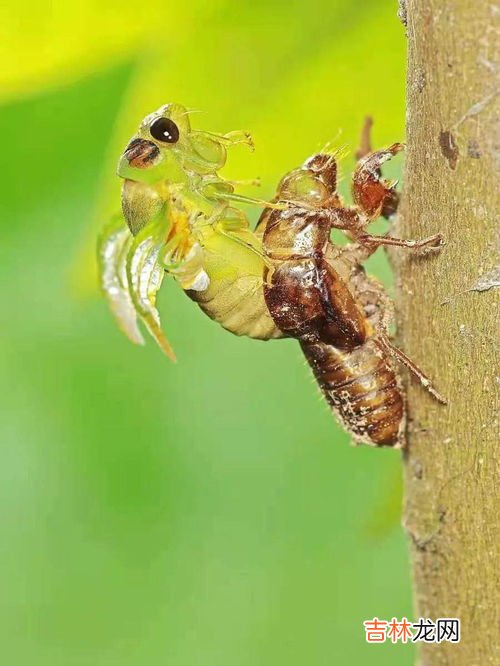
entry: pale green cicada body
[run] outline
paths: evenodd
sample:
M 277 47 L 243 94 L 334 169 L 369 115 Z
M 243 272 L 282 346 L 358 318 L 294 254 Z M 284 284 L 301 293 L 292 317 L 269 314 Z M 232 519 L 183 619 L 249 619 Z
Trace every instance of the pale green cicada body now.
M 144 344 L 138 323 L 142 322 L 168 356 L 174 360 L 173 351 L 161 328 L 156 298 L 165 274 L 172 276 L 205 313 L 233 333 L 264 340 L 283 336 L 272 320 L 265 303 L 262 285 L 264 262 L 261 234 L 251 231 L 246 215 L 233 204 L 244 203 L 275 207 L 284 207 L 235 194 L 234 184 L 222 179 L 217 173 L 225 164 L 228 147 L 240 143 L 252 144 L 248 133 L 236 132 L 220 135 L 191 129 L 188 110 L 177 104 L 168 104 L 146 117 L 119 160 L 118 174 L 122 179 L 122 214 L 115 216 L 102 232 L 98 244 L 98 259 L 101 285 L 120 328 L 133 343 Z

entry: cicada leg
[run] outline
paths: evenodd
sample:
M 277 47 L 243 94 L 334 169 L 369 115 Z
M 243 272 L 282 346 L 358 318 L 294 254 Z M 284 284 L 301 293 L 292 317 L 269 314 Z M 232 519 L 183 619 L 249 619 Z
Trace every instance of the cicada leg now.
M 436 250 L 441 248 L 444 244 L 444 240 L 442 235 L 438 233 L 426 238 L 420 239 L 403 239 L 397 238 L 387 235 L 373 235 L 365 233 L 358 233 L 355 237 L 358 242 L 364 245 L 373 246 L 373 250 L 382 245 L 402 247 L 416 251 L 429 250 Z
M 353 200 L 368 220 L 374 220 L 382 214 L 383 207 L 386 200 L 393 198 L 397 181 L 388 181 L 381 176 L 381 165 L 403 150 L 405 144 L 395 143 L 385 149 L 373 152 L 360 159 L 353 174 L 352 185 Z
M 252 152 L 255 148 L 251 134 L 249 132 L 241 130 L 236 130 L 228 132 L 223 135 L 205 130 L 199 133 L 215 139 L 219 142 L 228 147 L 230 147 L 241 144 L 247 145 Z
M 208 193 L 206 196 L 222 201 L 240 203 L 251 205 L 255 205 L 264 208 L 269 208 L 279 210 L 285 210 L 290 206 L 285 202 L 276 202 L 266 201 L 258 198 L 250 197 L 240 194 L 232 192 L 218 192 L 214 194 Z
M 382 165 L 405 148 L 403 143 L 395 143 L 385 149 L 372 152 L 371 139 L 371 129 L 373 122 L 372 117 L 367 117 L 361 133 L 360 147 L 356 153 L 358 164 L 353 174 L 352 185 L 353 198 L 359 213 L 354 223 L 350 219 L 345 220 L 345 228 L 350 238 L 373 251 L 382 245 L 403 247 L 417 251 L 440 249 L 444 243 L 442 235 L 438 234 L 422 239 L 401 239 L 386 235 L 373 235 L 365 232 L 364 226 L 381 215 L 389 219 L 395 215 L 398 207 L 400 196 L 396 189 L 397 181 L 389 181 L 383 178 L 381 169 Z
M 366 316 L 374 330 L 374 337 L 378 345 L 393 358 L 405 366 L 419 381 L 426 390 L 440 403 L 446 404 L 445 398 L 436 390 L 427 376 L 404 352 L 393 344 L 389 330 L 394 318 L 394 305 L 381 284 L 366 274 L 359 263 L 367 258 L 367 249 L 361 245 L 355 244 L 350 244 L 338 250 L 335 255 L 330 249 L 327 259 L 334 269 L 339 268 L 343 265 L 352 268 L 349 282 L 355 297 L 363 307 Z
M 371 131 L 373 124 L 373 118 L 368 115 L 365 119 L 360 138 L 360 144 L 356 153 L 356 157 L 358 161 L 358 168 L 360 172 L 358 177 L 361 182 L 356 185 L 356 188 L 369 189 L 369 181 L 375 181 L 376 192 L 372 190 L 371 197 L 375 194 L 382 199 L 380 214 L 388 220 L 395 215 L 400 201 L 400 193 L 395 189 L 397 182 L 390 182 L 382 179 L 381 164 L 393 155 L 383 156 L 382 160 L 375 158 L 375 164 L 366 164 L 364 159 L 373 154 L 371 135 Z M 401 146 L 403 150 L 405 145 L 399 144 L 394 144 L 394 146 Z M 367 165 L 369 173 L 366 173 Z
M 418 252 L 424 251 L 439 250 L 444 244 L 443 236 L 439 233 L 423 239 L 402 239 L 387 235 L 376 235 L 370 234 L 365 231 L 365 227 L 368 222 L 361 212 L 355 207 L 335 208 L 330 211 L 332 226 L 344 232 L 359 248 L 359 254 L 361 262 L 366 259 L 375 252 L 378 247 L 383 246 L 403 247 Z
M 261 184 L 261 180 L 258 176 L 257 178 L 245 179 L 231 180 L 227 180 L 223 181 L 230 184 L 231 186 L 236 187 L 245 186 L 260 187 L 262 183 Z
M 394 358 L 402 364 L 417 378 L 420 383 L 427 391 L 431 395 L 439 402 L 445 406 L 447 403 L 446 399 L 435 389 L 431 381 L 423 371 L 400 349 L 392 344 L 388 336 L 384 334 L 379 334 L 376 339 L 380 347 L 384 349 Z

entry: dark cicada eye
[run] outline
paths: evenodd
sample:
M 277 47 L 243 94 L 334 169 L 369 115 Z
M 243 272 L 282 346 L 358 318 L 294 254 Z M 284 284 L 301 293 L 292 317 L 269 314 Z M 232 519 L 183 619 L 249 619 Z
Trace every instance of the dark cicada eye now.
M 150 133 L 153 138 L 160 142 L 174 144 L 179 140 L 179 130 L 176 124 L 170 118 L 161 117 L 153 122 L 150 128 Z

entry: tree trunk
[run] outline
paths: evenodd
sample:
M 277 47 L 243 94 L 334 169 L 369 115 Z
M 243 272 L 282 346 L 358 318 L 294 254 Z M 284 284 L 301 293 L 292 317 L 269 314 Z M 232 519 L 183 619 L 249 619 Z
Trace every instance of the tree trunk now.
M 409 410 L 408 447 L 405 453 L 405 524 L 411 543 L 416 601 L 416 617 L 461 619 L 461 643 L 420 643 L 420 665 L 481 666 L 499 664 L 500 602 L 500 497 L 498 407 L 499 371 L 495 340 L 497 336 L 499 269 L 495 270 L 500 151 L 498 105 L 499 8 L 490 0 L 408 0 L 406 9 L 408 41 L 407 112 L 407 154 L 405 184 L 398 234 L 405 238 L 418 238 L 441 232 L 447 242 L 441 253 L 414 258 L 400 250 L 396 259 L 398 321 L 401 346 L 432 378 L 449 403 L 443 408 L 411 378 L 408 393 Z

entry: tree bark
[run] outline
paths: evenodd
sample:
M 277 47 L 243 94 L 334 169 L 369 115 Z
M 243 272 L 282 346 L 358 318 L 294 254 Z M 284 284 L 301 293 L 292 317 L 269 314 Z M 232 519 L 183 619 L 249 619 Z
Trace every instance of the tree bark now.
M 499 167 L 500 148 L 498 106 L 500 84 L 498 73 L 500 7 L 487 0 L 408 0 L 406 10 L 408 43 L 407 110 L 407 153 L 405 187 L 397 233 L 403 238 L 419 238 L 441 231 L 447 242 L 441 253 L 414 258 L 400 251 L 396 259 L 398 329 L 402 348 L 431 378 L 449 402 L 445 408 L 436 402 L 411 378 L 408 393 L 409 412 L 408 443 L 405 453 L 405 526 L 409 536 L 412 555 L 417 617 L 461 619 L 461 643 L 420 644 L 420 665 L 486 666 L 500 663 L 499 639 L 500 627 L 500 489 L 498 409 L 499 369 L 497 350 L 499 268 L 497 255 Z

